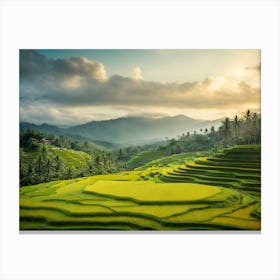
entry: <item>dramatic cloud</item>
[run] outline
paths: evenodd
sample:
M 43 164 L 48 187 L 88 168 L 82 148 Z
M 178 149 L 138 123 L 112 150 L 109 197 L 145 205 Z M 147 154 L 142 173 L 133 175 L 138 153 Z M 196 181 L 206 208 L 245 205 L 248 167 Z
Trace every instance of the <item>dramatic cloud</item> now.
M 103 64 L 95 61 L 91 61 L 84 57 L 71 57 L 68 59 L 48 59 L 35 51 L 31 50 L 22 50 L 20 53 L 20 75 L 21 79 L 28 79 L 35 80 L 42 77 L 46 78 L 59 80 L 61 81 L 74 78 L 72 77 L 79 77 L 89 81 L 105 81 L 107 78 L 106 72 Z
M 21 119 L 29 121 L 42 121 L 47 119 L 52 123 L 59 122 L 64 124 L 87 121 L 104 116 L 115 116 L 133 113 L 137 111 L 150 113 L 181 112 L 200 110 L 214 111 L 216 116 L 218 111 L 236 111 L 242 108 L 260 108 L 260 96 L 259 75 L 248 73 L 250 69 L 241 69 L 238 75 L 230 77 L 210 77 L 202 81 L 187 83 L 144 81 L 139 67 L 134 68 L 132 78 L 115 75 L 108 78 L 103 64 L 83 57 L 73 57 L 65 59 L 49 59 L 33 50 L 25 50 L 20 52 L 20 91 Z

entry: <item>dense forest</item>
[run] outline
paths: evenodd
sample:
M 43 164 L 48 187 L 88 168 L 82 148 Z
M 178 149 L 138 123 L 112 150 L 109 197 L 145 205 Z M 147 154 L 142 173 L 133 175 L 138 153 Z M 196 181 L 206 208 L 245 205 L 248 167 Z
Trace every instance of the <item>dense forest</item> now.
M 45 133 L 32 129 L 20 130 L 20 185 L 22 186 L 57 180 L 68 179 L 93 175 L 113 173 L 121 171 L 126 169 L 125 159 L 129 158 L 145 148 L 140 146 L 128 147 L 114 151 L 112 151 L 89 140 L 78 140 L 69 136 L 62 135 L 58 136 L 49 133 Z

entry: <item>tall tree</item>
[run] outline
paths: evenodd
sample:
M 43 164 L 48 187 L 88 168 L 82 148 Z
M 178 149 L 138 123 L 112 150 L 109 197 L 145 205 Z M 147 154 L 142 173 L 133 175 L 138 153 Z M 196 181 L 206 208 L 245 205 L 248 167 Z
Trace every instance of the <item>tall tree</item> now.
M 228 117 L 226 117 L 226 118 L 222 123 L 222 128 L 224 141 L 222 142 L 224 142 L 224 146 L 227 147 L 229 145 L 230 129 L 230 121 Z

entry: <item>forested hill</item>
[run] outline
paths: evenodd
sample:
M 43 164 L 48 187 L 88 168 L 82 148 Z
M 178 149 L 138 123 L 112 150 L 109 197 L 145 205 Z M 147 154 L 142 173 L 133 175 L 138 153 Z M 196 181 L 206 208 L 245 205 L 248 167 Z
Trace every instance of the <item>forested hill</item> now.
M 212 126 L 218 128 L 221 124 L 222 119 L 212 121 L 193 119 L 183 115 L 179 115 L 172 117 L 155 118 L 147 117 L 128 117 L 108 120 L 100 121 L 94 121 L 84 124 L 67 128 L 60 128 L 44 124 L 37 126 L 33 124 L 23 123 L 21 127 L 30 127 L 37 130 L 56 134 L 59 133 L 67 135 L 77 135 L 96 141 L 105 141 L 118 144 L 127 145 L 148 143 L 154 141 L 160 141 L 167 138 L 165 137 L 172 138 L 187 132 L 193 133 L 196 130 L 199 134 L 199 130 L 207 128 L 209 131 Z
M 120 146 L 107 141 L 99 141 L 97 140 L 93 141 L 93 139 L 77 134 L 71 133 L 71 130 L 69 129 L 62 128 L 54 125 L 50 125 L 45 123 L 38 125 L 32 123 L 26 122 L 21 122 L 20 125 L 20 130 L 22 131 L 33 130 L 38 131 L 42 133 L 51 135 L 68 137 L 69 138 L 74 142 L 81 141 L 86 142 L 84 141 L 89 141 L 96 146 L 97 149 L 109 149 L 109 150 L 118 148 Z

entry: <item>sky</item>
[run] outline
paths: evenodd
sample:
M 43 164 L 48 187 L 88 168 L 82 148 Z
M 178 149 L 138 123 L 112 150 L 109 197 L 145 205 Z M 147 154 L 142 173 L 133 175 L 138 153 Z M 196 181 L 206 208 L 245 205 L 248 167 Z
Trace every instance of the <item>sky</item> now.
M 232 117 L 249 109 L 256 112 L 260 112 L 260 82 L 261 58 L 260 50 L 158 50 L 150 50 L 20 50 L 20 120 L 38 124 L 45 123 L 63 126 L 76 125 L 95 120 L 102 120 L 130 116 L 146 116 L 153 117 L 185 115 L 193 118 L 211 120 L 228 116 Z

